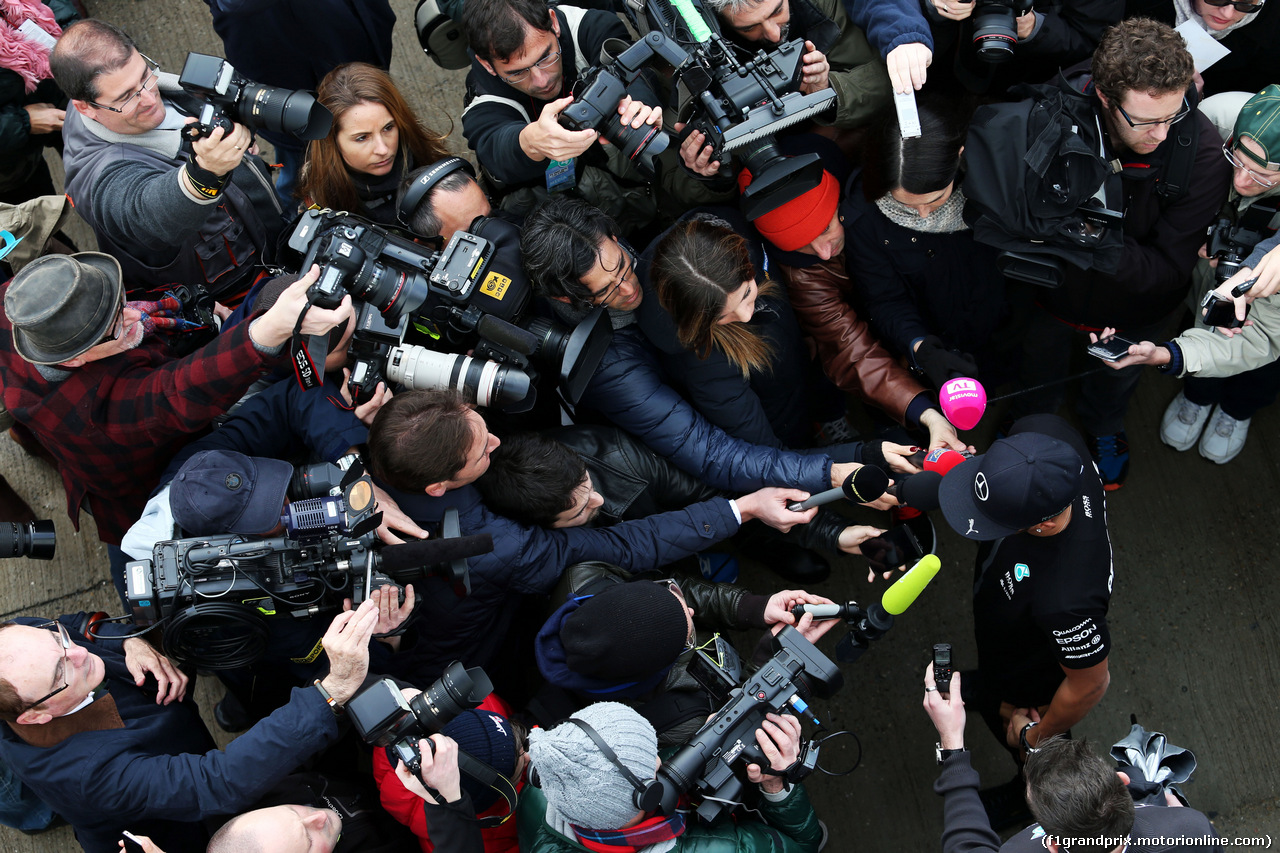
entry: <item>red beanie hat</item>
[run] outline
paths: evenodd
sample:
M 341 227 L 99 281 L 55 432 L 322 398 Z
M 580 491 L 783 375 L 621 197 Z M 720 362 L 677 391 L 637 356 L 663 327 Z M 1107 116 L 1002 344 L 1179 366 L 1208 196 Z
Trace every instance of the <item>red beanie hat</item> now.
M 825 231 L 835 214 L 839 198 L 839 184 L 831 174 L 824 170 L 820 184 L 794 199 L 755 219 L 753 224 L 761 235 L 783 251 L 796 251 L 810 243 Z M 737 179 L 740 191 L 745 191 L 752 181 L 752 174 L 745 168 L 740 171 Z

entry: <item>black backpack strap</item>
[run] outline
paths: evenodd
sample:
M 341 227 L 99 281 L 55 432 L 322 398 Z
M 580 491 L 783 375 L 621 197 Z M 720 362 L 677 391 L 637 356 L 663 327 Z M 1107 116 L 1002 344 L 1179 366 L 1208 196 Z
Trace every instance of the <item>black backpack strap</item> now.
M 1168 160 L 1168 166 L 1165 176 L 1157 182 L 1156 191 L 1160 199 L 1161 206 L 1167 206 L 1183 196 L 1188 191 L 1198 151 L 1200 135 L 1198 121 L 1198 98 L 1193 85 L 1189 90 L 1187 101 L 1190 107 L 1189 112 L 1175 123 L 1170 129 L 1169 138 L 1174 146 Z

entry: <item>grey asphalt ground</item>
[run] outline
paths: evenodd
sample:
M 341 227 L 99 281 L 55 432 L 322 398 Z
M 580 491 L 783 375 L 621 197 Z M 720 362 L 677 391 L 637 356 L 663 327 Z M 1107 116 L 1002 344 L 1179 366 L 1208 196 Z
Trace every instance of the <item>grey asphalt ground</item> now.
M 1180 454 L 1158 443 L 1158 420 L 1178 385 L 1152 372 L 1142 382 L 1127 419 L 1134 461 L 1129 484 L 1108 499 L 1107 510 L 1115 556 L 1115 587 L 1111 607 L 1111 688 L 1102 702 L 1075 731 L 1102 752 L 1128 732 L 1130 715 L 1196 753 L 1200 768 L 1184 790 L 1193 806 L 1208 814 L 1226 839 L 1280 838 L 1280 700 L 1280 634 L 1275 613 L 1280 594 L 1276 555 L 1280 550 L 1280 457 L 1272 441 L 1280 425 L 1275 407 L 1255 418 L 1244 454 L 1226 466 L 1216 466 L 1191 451 Z M 832 830 L 832 850 L 927 850 L 938 844 L 942 802 L 933 794 L 935 734 L 921 708 L 922 676 L 932 643 L 953 642 L 957 670 L 976 665 L 969 601 L 974 546 L 948 530 L 941 532 L 942 572 L 912 609 L 854 665 L 845 667 L 846 686 L 833 700 L 814 706 L 829 727 L 855 731 L 863 752 L 857 771 L 844 778 L 815 777 L 808 784 L 820 814 Z M 66 517 L 64 493 L 54 471 L 0 435 L 0 471 L 40 516 L 55 519 L 59 551 L 54 562 L 8 560 L 0 573 L 0 610 L 5 618 L 100 609 L 116 613 L 118 606 L 92 520 L 84 515 L 78 535 Z M 187 50 L 220 54 L 206 7 L 198 0 L 89 0 L 91 13 L 124 26 L 164 68 L 179 69 Z M 422 55 L 412 28 L 413 2 L 392 0 L 399 16 L 392 73 L 423 120 L 435 130 L 446 130 L 461 111 L 462 73 L 441 71 Z M 1003 783 L 1012 775 L 1013 763 L 977 719 L 967 729 L 975 763 L 987 784 Z M 837 600 L 870 601 L 884 586 L 869 589 L 859 558 L 841 558 L 833 578 L 813 590 Z M 0 826 L 0 850 L 26 853 L 78 850 L 69 828 L 30 838 Z M 761 593 L 783 586 L 761 567 L 746 566 L 742 581 Z M 850 764 L 856 749 L 833 742 L 823 763 L 833 769 Z M 207 713 L 221 690 L 202 678 L 199 695 Z M 466 152 L 456 120 L 449 147 Z M 83 248 L 93 242 L 84 228 L 73 234 Z M 865 523 L 884 523 L 870 511 L 856 517 Z M 829 654 L 840 630 L 823 643 Z

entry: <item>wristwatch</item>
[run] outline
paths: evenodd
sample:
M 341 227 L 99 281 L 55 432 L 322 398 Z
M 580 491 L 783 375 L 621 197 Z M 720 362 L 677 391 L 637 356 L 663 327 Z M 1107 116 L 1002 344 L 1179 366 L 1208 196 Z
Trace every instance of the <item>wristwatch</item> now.
M 956 754 L 970 751 L 964 747 L 949 749 L 943 749 L 939 741 L 935 746 L 935 756 L 938 764 L 940 765 L 947 759 Z
M 344 715 L 345 710 L 322 684 L 321 680 L 317 679 L 312 683 L 336 718 Z
M 1038 725 L 1038 722 L 1030 721 L 1020 730 L 1019 738 L 1022 749 L 1029 755 L 1038 752 L 1040 748 L 1034 748 L 1029 745 L 1027 738 L 1027 734 L 1028 730 Z

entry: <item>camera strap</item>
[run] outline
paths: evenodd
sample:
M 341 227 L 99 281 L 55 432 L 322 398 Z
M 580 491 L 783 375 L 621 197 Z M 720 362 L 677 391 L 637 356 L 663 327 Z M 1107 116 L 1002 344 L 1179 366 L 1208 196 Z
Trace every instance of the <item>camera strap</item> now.
M 323 381 L 323 367 L 328 354 L 328 335 L 302 335 L 301 328 L 306 315 L 314 303 L 310 298 L 299 314 L 290 341 L 290 361 L 299 384 L 305 391 L 319 386 Z
M 458 749 L 458 764 L 460 771 L 484 785 L 498 792 L 507 803 L 507 813 L 500 816 L 496 815 L 475 818 L 482 829 L 502 825 L 515 814 L 519 796 L 511 780 L 499 773 L 491 766 L 473 757 L 463 750 Z

